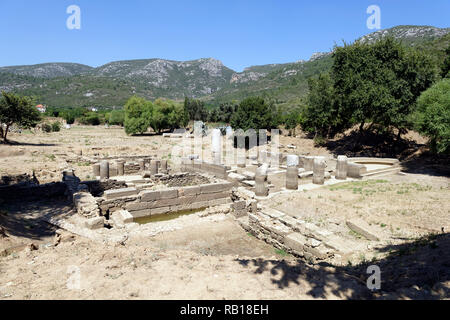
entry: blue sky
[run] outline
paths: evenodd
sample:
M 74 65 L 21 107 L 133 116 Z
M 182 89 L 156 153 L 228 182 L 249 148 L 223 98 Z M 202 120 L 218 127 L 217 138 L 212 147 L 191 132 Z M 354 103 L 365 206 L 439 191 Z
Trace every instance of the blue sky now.
M 290 0 L 223 0 L 160 1 L 146 0 L 109 1 L 103 0 L 0 0 L 0 33 L 1 39 L 0 66 L 30 64 L 49 62 L 75 62 L 95 66 L 118 60 L 153 58 L 161 58 L 177 60 L 188 60 L 206 57 L 212 57 L 220 60 L 227 66 L 237 71 L 252 65 L 290 62 L 308 58 L 316 51 L 330 51 L 335 43 L 354 40 L 361 36 L 374 31 L 367 28 L 366 21 L 369 16 L 366 12 L 368 6 L 374 4 L 381 8 L 381 29 L 403 24 L 430 25 L 441 27 L 450 27 L 450 0 L 348 0 L 344 1 L 318 0 L 312 1 Z M 69 5 L 78 5 L 81 10 L 81 30 L 69 30 L 66 26 L 67 15 L 66 10 Z

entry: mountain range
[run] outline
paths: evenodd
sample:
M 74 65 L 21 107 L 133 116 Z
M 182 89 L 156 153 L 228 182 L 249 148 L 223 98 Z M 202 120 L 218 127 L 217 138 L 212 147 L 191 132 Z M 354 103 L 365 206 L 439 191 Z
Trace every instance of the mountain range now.
M 176 61 L 161 59 L 144 59 L 112 62 L 96 68 L 76 63 L 48 63 L 36 65 L 0 67 L 0 90 L 11 91 L 36 97 L 37 102 L 56 107 L 73 107 L 80 106 L 117 107 L 123 106 L 127 99 L 134 94 L 151 99 L 155 99 L 160 97 L 181 100 L 185 97 L 201 98 L 214 105 L 223 102 L 242 99 L 252 95 L 259 95 L 272 99 L 278 105 L 290 107 L 300 103 L 307 92 L 307 78 L 329 70 L 332 64 L 332 52 L 314 53 L 310 60 L 281 64 L 272 64 L 248 67 L 243 72 L 236 72 L 224 65 L 221 61 L 211 58 L 205 58 L 189 61 Z M 393 28 L 373 32 L 356 40 L 363 42 L 372 42 L 382 37 L 391 36 L 402 41 L 403 45 L 416 47 L 429 51 L 438 62 L 446 47 L 450 45 L 450 28 L 439 28 L 428 26 L 398 26 Z

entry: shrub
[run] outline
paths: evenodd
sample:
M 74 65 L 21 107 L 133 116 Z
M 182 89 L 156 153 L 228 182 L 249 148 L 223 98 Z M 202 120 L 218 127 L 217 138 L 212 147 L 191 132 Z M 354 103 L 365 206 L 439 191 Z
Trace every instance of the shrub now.
M 81 124 L 86 125 L 93 125 L 95 126 L 100 124 L 101 122 L 98 114 L 94 112 L 90 112 L 84 116 L 79 120 Z
M 51 126 L 51 130 L 54 132 L 59 132 L 61 128 L 60 122 L 53 122 Z
M 123 126 L 124 124 L 125 116 L 125 112 L 122 110 L 113 110 L 109 115 L 108 122 L 109 124 L 114 125 L 118 125 Z
M 42 131 L 46 133 L 48 133 L 52 132 L 52 127 L 51 125 L 47 123 L 43 123 L 42 126 Z
M 440 81 L 424 92 L 422 93 L 417 102 L 417 108 L 413 116 L 415 127 L 419 132 L 430 138 L 430 144 L 433 151 L 439 153 L 450 153 L 450 79 L 447 78 Z

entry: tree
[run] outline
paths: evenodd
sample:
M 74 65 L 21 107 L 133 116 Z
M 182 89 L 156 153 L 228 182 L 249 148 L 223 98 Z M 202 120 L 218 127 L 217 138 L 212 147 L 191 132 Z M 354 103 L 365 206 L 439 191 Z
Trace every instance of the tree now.
M 200 121 L 207 121 L 208 115 L 208 111 L 206 110 L 205 103 L 202 101 L 194 99 L 191 99 L 186 97 L 184 103 L 184 108 L 186 111 L 188 115 L 189 120 Z
M 449 45 L 446 50 L 445 53 L 446 53 L 446 57 L 443 63 L 441 73 L 442 78 L 449 77 L 450 77 L 450 45 Z
M 292 110 L 285 118 L 284 122 L 285 124 L 285 129 L 289 130 L 290 134 L 291 135 L 295 136 L 295 129 L 301 122 L 301 114 L 299 110 Z
M 432 150 L 438 153 L 450 153 L 450 79 L 447 78 L 440 81 L 424 92 L 421 95 L 417 102 L 416 110 L 413 116 L 415 127 L 419 132 L 429 137 Z
M 7 136 L 9 129 L 11 125 L 15 124 L 23 128 L 27 128 L 34 127 L 40 120 L 40 115 L 38 110 L 33 106 L 33 102 L 31 98 L 25 96 L 21 96 L 11 93 L 2 92 L 2 97 L 0 101 L 0 132 L 2 137 L 4 141 L 7 141 Z M 5 126 L 5 129 L 2 128 Z
M 117 125 L 124 126 L 125 114 L 124 110 L 113 110 L 109 115 L 108 119 L 108 123 L 112 125 Z
M 335 107 L 335 95 L 333 86 L 333 82 L 329 74 L 321 74 L 316 78 L 309 78 L 308 83 L 309 87 L 308 104 L 304 111 L 300 120 L 303 130 L 316 134 L 314 136 L 326 137 L 332 135 L 336 130 L 339 124 L 339 119 L 337 116 L 337 111 Z
M 135 97 L 131 97 L 125 105 L 125 130 L 127 134 L 141 134 L 147 131 L 150 126 L 155 132 L 160 133 L 164 130 L 172 130 L 188 124 L 188 116 L 183 106 L 175 101 L 163 99 L 156 99 L 153 103 L 143 98 Z
M 235 128 L 241 129 L 245 131 L 249 129 L 253 129 L 255 130 L 262 129 L 266 129 L 270 130 L 274 127 L 273 106 L 267 104 L 263 98 L 257 97 L 251 97 L 243 100 L 239 105 L 236 111 L 233 115 L 231 119 L 231 125 Z
M 127 102 L 124 108 L 125 112 L 125 118 L 124 122 L 125 132 L 130 135 L 142 134 L 148 130 L 153 114 L 153 104 L 145 99 L 136 96 L 132 96 Z
M 333 54 L 334 61 L 331 75 L 334 85 L 338 115 L 338 125 L 341 130 L 358 123 L 362 132 L 366 123 L 378 124 L 386 128 L 391 126 L 399 130 L 399 136 L 409 125 L 407 119 L 420 93 L 429 87 L 435 79 L 437 70 L 431 59 L 424 54 L 414 49 L 407 49 L 398 42 L 392 38 L 384 38 L 372 44 L 357 42 L 351 45 L 336 48 Z

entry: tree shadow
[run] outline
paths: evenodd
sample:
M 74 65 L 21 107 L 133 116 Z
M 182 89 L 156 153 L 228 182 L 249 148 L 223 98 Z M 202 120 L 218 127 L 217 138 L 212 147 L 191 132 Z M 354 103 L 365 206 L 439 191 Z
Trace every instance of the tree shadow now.
M 324 146 L 335 156 L 341 155 L 345 155 L 349 157 L 362 157 L 395 158 L 400 160 L 403 167 L 402 171 L 410 173 L 417 173 L 438 176 L 450 176 L 450 168 L 448 165 L 450 162 L 450 156 L 446 155 L 436 155 L 430 152 L 425 144 L 420 144 L 413 140 L 403 138 L 399 140 L 392 132 L 381 133 L 366 131 L 362 133 L 356 130 L 339 138 L 327 141 Z
M 328 293 L 332 293 L 336 296 L 343 299 L 441 299 L 450 297 L 450 288 L 442 283 L 450 280 L 450 233 L 428 236 L 409 243 L 386 246 L 380 250 L 387 253 L 387 257 L 374 261 L 361 263 L 357 265 L 335 266 L 328 263 L 321 263 L 317 265 L 310 264 L 302 259 L 298 259 L 294 262 L 262 259 L 235 259 L 243 267 L 256 268 L 253 272 L 257 274 L 268 272 L 274 277 L 270 281 L 280 289 L 284 289 L 292 285 L 301 285 L 306 283 L 312 288 L 306 293 L 313 298 L 326 298 Z M 371 264 L 379 267 L 381 271 L 381 290 L 370 291 L 367 286 L 367 280 L 373 273 L 367 273 L 367 269 Z
M 6 140 L 8 141 L 0 141 L 0 144 L 12 146 L 29 146 L 44 147 L 48 147 L 59 146 L 56 144 L 49 143 L 51 144 L 43 143 L 35 143 L 21 142 L 10 140 Z
M 8 203 L 0 205 L 0 226 L 7 235 L 33 240 L 39 240 L 46 237 L 54 236 L 57 227 L 49 224 L 41 218 L 45 216 L 61 216 L 73 214 L 72 205 L 66 199 L 60 199 L 41 201 L 33 201 L 17 203 Z

